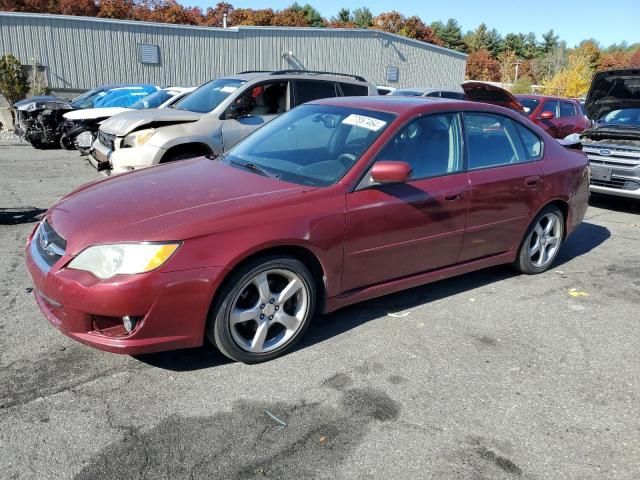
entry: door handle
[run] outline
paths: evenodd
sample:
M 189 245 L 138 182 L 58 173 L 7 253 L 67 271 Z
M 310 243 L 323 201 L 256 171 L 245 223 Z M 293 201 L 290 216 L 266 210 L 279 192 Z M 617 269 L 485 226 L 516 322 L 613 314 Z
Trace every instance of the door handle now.
M 537 176 L 532 176 L 528 177 L 525 179 L 525 183 L 529 186 L 533 186 L 537 185 L 540 179 L 540 176 L 535 175 Z
M 461 193 L 457 193 L 453 194 L 445 195 L 445 197 L 444 197 L 446 201 L 455 201 L 461 198 Z

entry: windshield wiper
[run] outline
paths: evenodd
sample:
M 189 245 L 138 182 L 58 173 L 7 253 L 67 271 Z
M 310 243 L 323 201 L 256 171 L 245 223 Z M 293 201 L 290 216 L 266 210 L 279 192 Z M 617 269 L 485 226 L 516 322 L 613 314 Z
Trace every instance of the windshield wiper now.
M 233 165 L 242 167 L 246 169 L 257 173 L 270 178 L 277 178 L 280 176 L 276 174 L 263 168 L 254 163 L 248 162 L 241 162 L 230 160 L 230 163 Z

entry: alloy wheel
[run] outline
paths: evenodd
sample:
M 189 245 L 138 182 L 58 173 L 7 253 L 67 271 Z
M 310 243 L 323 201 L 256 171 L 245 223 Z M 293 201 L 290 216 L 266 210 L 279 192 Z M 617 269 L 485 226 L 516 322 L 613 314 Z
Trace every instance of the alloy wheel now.
M 537 268 L 546 268 L 554 259 L 560 247 L 562 234 L 562 219 L 555 213 L 550 212 L 540 217 L 530 236 L 528 246 L 528 255 L 533 265 Z
M 278 268 L 260 272 L 247 281 L 233 300 L 228 320 L 231 334 L 234 341 L 239 347 L 248 352 L 260 354 L 275 350 L 285 345 L 295 336 L 309 312 L 309 301 L 310 293 L 307 285 L 297 274 L 290 270 Z

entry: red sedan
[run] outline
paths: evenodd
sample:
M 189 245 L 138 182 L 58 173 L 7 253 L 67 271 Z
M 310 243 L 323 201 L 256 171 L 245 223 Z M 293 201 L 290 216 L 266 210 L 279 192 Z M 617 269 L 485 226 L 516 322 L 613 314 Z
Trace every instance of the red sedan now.
M 460 101 L 397 97 L 361 97 L 317 101 L 299 107 L 267 124 L 219 159 L 199 158 L 160 166 L 99 181 L 79 188 L 54 205 L 28 239 L 26 260 L 39 307 L 52 324 L 73 339 L 106 351 L 135 354 L 202 345 L 206 337 L 226 356 L 242 362 L 266 361 L 290 349 L 301 337 L 316 312 L 330 312 L 353 303 L 505 262 L 528 274 L 541 273 L 551 266 L 564 240 L 582 220 L 587 208 L 589 182 L 586 155 L 563 147 L 522 115 L 497 106 Z
M 565 137 L 574 133 L 580 133 L 590 127 L 590 122 L 584 114 L 578 100 L 548 96 L 532 95 L 516 95 L 517 100 L 522 104 L 529 119 L 544 129 L 552 136 L 560 139 Z

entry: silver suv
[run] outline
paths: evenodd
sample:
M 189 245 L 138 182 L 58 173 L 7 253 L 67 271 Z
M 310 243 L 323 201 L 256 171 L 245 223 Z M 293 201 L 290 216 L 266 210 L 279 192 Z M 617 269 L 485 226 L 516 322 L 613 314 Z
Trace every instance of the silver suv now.
M 581 134 L 582 149 L 588 156 L 591 169 L 590 188 L 592 192 L 630 198 L 640 200 L 640 72 L 636 69 L 598 71 L 593 80 L 584 106 L 588 115 L 594 122 L 592 127 Z
M 219 78 L 205 84 L 169 108 L 133 111 L 116 115 L 103 122 L 90 152 L 90 163 L 105 174 L 122 173 L 162 163 L 211 154 L 220 154 L 272 119 L 298 105 L 316 99 L 339 96 L 358 96 L 377 95 L 377 88 L 360 76 L 325 72 L 284 70 L 271 72 L 257 71 L 244 72 L 231 76 Z

